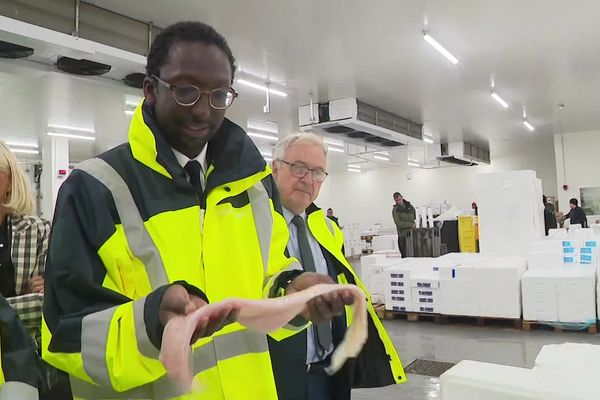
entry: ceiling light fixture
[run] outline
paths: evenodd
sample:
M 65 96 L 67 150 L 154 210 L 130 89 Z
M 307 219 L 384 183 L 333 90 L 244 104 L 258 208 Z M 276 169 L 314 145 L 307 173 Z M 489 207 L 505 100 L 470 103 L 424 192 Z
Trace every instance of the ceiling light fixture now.
M 18 147 L 29 148 L 38 149 L 40 145 L 36 144 L 32 144 L 34 143 L 29 144 L 13 142 L 6 142 L 6 146 L 7 145 L 10 147 Z
M 268 92 L 275 95 L 283 97 L 287 97 L 287 93 L 277 90 L 271 88 L 267 88 L 266 86 L 242 79 L 237 79 L 236 82 L 246 86 L 254 88 L 260 90 L 264 92 Z
M 529 123 L 526 119 L 525 121 L 524 119 L 523 124 L 529 131 L 533 132 L 535 129 L 531 123 Z
M 362 172 L 361 169 L 357 168 L 355 168 L 348 166 L 347 169 L 347 171 L 351 172 L 360 173 Z
M 95 130 L 91 128 L 83 128 L 70 126 L 56 125 L 48 125 L 47 128 L 52 131 L 57 131 L 55 130 L 61 131 L 65 130 L 69 131 L 85 133 L 95 134 Z
M 76 134 L 64 133 L 48 131 L 46 134 L 50 136 L 61 137 L 76 139 L 87 140 L 94 141 L 96 138 L 94 136 L 80 135 Z
M 415 167 L 420 167 L 420 164 L 418 162 L 411 160 L 409 160 L 407 164 L 408 166 Z
M 328 150 L 334 152 L 344 153 L 346 151 L 342 148 L 334 147 L 330 145 L 328 145 Z
M 433 144 L 434 142 L 433 138 L 425 136 L 423 136 L 423 140 L 424 142 L 429 144 Z
M 126 115 L 130 115 L 130 116 L 134 115 L 134 110 L 124 110 L 124 112 Z
M 255 138 L 263 139 L 267 140 L 276 141 L 280 139 L 277 136 L 265 134 L 254 132 L 247 132 L 248 135 Z
M 451 62 L 456 65 L 456 64 L 460 61 L 438 42 L 425 31 L 423 31 L 424 36 L 424 40 L 437 50 L 439 52 Z
M 255 123 L 253 122 L 248 122 L 247 127 L 249 129 L 263 131 L 265 132 L 277 134 L 278 132 L 278 127 L 276 123 L 260 122 Z
M 39 150 L 28 149 L 24 149 L 14 148 L 9 146 L 9 148 L 13 153 L 32 154 L 39 154 Z
M 383 155 L 379 154 L 374 154 L 374 159 L 375 159 L 383 161 L 388 161 L 390 160 L 388 156 Z
M 491 93 L 492 98 L 497 102 L 503 107 L 505 108 L 505 109 L 509 107 L 509 104 L 496 93 L 492 90 Z

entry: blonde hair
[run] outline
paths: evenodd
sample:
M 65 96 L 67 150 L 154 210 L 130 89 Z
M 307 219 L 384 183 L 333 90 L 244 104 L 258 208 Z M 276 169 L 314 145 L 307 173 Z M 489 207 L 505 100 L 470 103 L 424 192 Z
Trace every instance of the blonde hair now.
M 8 174 L 10 181 L 9 188 L 6 193 L 2 206 L 6 208 L 10 215 L 17 216 L 32 215 L 36 213 L 36 208 L 35 203 L 31 189 L 24 173 L 18 163 L 17 159 L 13 153 L 4 142 L 0 140 L 0 172 Z

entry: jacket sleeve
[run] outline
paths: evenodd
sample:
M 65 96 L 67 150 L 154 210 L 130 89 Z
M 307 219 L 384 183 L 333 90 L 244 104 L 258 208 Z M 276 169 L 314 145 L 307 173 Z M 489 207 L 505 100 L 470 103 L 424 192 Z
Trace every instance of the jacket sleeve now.
M 398 229 L 402 228 L 401 227 L 401 221 L 397 211 L 396 211 L 395 207 L 392 207 L 392 216 L 395 224 Z
M 26 329 L 30 331 L 39 330 L 41 323 L 43 295 L 36 293 L 19 293 L 18 296 L 7 298 L 7 301 L 16 312 Z M 44 220 L 40 220 L 30 226 L 36 229 L 34 235 L 37 235 L 37 244 L 35 256 L 35 265 L 33 275 L 43 275 L 48 247 L 48 243 L 50 231 L 50 225 L 49 221 Z M 22 278 L 26 282 L 31 278 L 27 276 Z
M 28 385 L 27 387 L 17 386 L 18 393 L 13 393 L 17 398 L 22 399 L 32 398 L 27 396 L 27 392 L 37 392 L 39 375 L 36 361 L 37 359 L 34 342 L 21 323 L 14 310 L 4 297 L 0 296 L 0 353 L 1 357 L 0 380 L 0 385 L 6 382 L 17 382 Z
M 163 327 L 158 318 L 158 309 L 167 285 L 151 291 L 147 276 L 139 271 L 145 271 L 143 264 L 133 256 L 127 244 L 111 194 L 104 185 L 83 171 L 75 170 L 60 189 L 55 214 L 45 272 L 46 283 L 42 335 L 43 357 L 47 362 L 77 378 L 121 392 L 152 382 L 166 373 L 158 358 Z

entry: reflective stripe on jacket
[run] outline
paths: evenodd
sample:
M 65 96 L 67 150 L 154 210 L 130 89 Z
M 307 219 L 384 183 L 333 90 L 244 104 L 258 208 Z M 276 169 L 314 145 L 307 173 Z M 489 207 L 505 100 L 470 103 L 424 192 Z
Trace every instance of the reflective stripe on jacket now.
M 81 164 L 70 176 L 60 189 L 46 269 L 46 294 L 42 335 L 45 359 L 51 364 L 70 373 L 75 398 L 112 399 L 277 399 L 266 338 L 236 323 L 229 325 L 211 337 L 198 340 L 193 346 L 194 373 L 200 391 L 184 395 L 168 377 L 158 358 L 162 332 L 157 312 L 161 297 L 170 283 L 181 282 L 191 292 L 214 302 L 233 297 L 259 299 L 275 292 L 286 270 L 298 268 L 296 261 L 285 256 L 288 234 L 269 168 L 243 130 L 226 119 L 208 146 L 208 172 L 204 199 L 188 182 L 185 174 L 154 122 L 152 110 L 140 105 L 134 114 L 129 133 L 129 142 Z M 292 329 L 282 329 L 270 335 L 278 339 L 294 334 Z

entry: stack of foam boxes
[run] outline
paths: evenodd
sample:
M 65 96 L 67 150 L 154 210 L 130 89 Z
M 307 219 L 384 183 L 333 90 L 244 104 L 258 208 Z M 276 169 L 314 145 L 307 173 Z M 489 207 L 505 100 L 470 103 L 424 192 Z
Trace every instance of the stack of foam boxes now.
M 361 235 L 360 228 L 358 223 L 347 223 L 343 225 L 344 242 L 345 256 L 356 256 L 362 254 L 361 241 Z
M 410 284 L 411 269 L 404 263 L 398 265 L 391 267 L 385 271 L 386 280 L 385 297 L 385 308 L 388 310 L 406 312 L 413 311 L 412 300 L 412 294 Z
M 520 282 L 521 277 L 527 269 L 527 260 L 522 257 L 486 257 L 479 254 L 455 253 L 440 257 L 438 264 L 440 280 L 440 298 L 441 302 L 440 313 L 447 315 L 479 316 L 484 317 L 517 319 L 521 317 Z
M 596 278 L 598 266 L 598 239 L 591 235 L 591 230 L 581 229 L 567 234 L 554 235 L 543 241 L 533 241 L 529 255 L 529 270 L 522 278 L 523 319 L 535 321 L 595 324 L 598 305 L 596 301 Z
M 373 255 L 362 256 L 359 274 L 360 279 L 369 292 L 373 303 L 381 303 L 385 302 L 385 294 L 387 289 L 389 277 L 386 271 L 402 262 L 399 257 L 394 257 L 383 254 L 371 254 Z
M 385 296 L 386 309 L 396 311 L 408 311 L 424 313 L 439 313 L 439 274 L 437 270 L 435 259 L 429 258 L 404 258 L 401 262 L 387 269 L 385 273 L 387 280 Z

